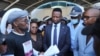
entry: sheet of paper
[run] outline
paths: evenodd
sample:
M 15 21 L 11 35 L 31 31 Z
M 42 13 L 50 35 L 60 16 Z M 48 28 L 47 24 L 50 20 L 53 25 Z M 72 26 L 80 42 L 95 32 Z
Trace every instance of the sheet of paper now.
M 39 51 L 38 51 L 33 48 L 34 53 L 33 51 L 34 55 L 34 56 L 38 56 Z
M 44 56 L 50 56 L 58 54 L 60 52 L 57 46 L 56 45 L 52 46 L 54 45 L 50 46 L 44 54 Z
M 31 40 L 24 42 L 23 45 L 25 56 L 29 56 L 33 55 L 33 51 L 32 44 Z

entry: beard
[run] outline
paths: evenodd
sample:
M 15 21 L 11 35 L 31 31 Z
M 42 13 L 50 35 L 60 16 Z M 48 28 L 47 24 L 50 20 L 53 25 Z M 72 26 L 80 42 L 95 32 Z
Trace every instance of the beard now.
M 100 19 L 97 19 L 96 23 L 94 24 L 93 33 L 95 35 L 99 37 L 100 37 Z
M 23 32 L 27 32 L 28 30 L 28 28 L 18 28 Z
M 92 34 L 94 25 L 88 25 L 90 26 L 85 26 L 82 31 L 81 33 L 84 35 L 88 35 Z

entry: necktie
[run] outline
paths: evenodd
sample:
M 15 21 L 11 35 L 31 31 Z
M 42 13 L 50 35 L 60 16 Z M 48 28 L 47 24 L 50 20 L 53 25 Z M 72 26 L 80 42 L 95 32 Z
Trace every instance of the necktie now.
M 55 24 L 54 27 L 54 34 L 53 41 L 53 45 L 57 45 L 57 31 L 56 27 L 57 29 L 57 24 Z

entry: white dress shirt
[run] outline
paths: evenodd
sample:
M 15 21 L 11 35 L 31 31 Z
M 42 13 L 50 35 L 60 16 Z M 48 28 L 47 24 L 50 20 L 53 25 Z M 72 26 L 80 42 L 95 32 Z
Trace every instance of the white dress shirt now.
M 51 45 L 53 45 L 54 33 L 55 25 L 54 27 L 55 24 L 53 22 L 51 32 Z M 58 46 L 59 36 L 61 23 L 58 23 L 56 29 L 57 27 L 57 44 Z

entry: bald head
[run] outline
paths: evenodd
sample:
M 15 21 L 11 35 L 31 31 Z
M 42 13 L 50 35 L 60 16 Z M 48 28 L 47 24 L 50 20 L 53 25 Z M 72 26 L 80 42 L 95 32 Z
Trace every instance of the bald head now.
M 91 9 L 86 10 L 84 14 L 84 22 L 86 25 L 90 25 L 95 23 L 96 19 L 100 16 L 100 10 L 93 8 L 89 8 Z
M 100 10 L 93 8 L 91 8 L 87 10 L 86 9 L 85 14 L 90 14 L 95 16 L 99 16 L 100 14 Z

